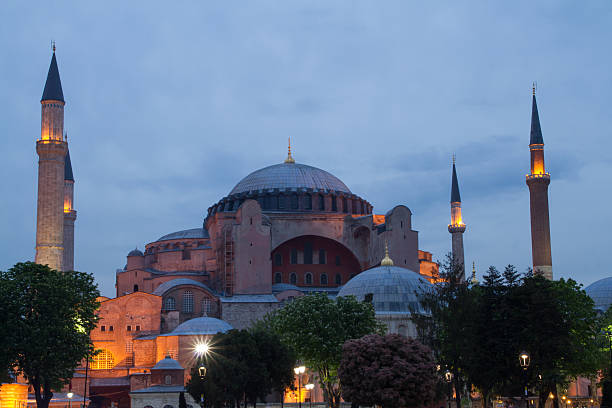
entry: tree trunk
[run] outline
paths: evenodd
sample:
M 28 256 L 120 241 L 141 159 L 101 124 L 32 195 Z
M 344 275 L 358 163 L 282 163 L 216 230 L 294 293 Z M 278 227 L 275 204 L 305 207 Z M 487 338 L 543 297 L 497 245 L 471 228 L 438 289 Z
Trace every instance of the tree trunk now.
M 455 386 L 455 396 L 456 408 L 461 408 L 461 398 L 460 381 L 457 375 L 457 373 L 456 372 L 454 376 L 455 380 L 454 384 Z
M 40 381 L 33 381 L 32 383 L 34 387 L 36 399 L 37 408 L 48 408 L 53 395 L 49 386 L 45 380 L 43 387 L 41 395 Z

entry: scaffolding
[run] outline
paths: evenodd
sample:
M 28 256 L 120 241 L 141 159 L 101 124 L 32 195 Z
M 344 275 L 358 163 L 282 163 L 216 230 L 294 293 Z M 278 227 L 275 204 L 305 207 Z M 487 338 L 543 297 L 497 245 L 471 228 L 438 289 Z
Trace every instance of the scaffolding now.
M 234 250 L 233 245 L 232 232 L 231 228 L 226 228 L 224 232 L 223 250 L 224 260 L 223 266 L 224 268 L 223 274 L 224 278 L 224 292 L 226 296 L 232 296 L 234 289 Z

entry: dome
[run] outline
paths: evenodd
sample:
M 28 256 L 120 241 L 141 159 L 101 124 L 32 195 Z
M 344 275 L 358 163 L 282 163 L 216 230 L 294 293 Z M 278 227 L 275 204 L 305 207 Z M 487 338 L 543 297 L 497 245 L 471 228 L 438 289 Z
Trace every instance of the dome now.
M 603 312 L 608 310 L 612 303 L 612 277 L 608 277 L 597 281 L 585 288 L 586 293 L 592 298 L 595 304 L 595 308 Z
M 376 314 L 410 314 L 411 310 L 421 310 L 417 297 L 416 292 L 429 289 L 433 285 L 417 273 L 407 269 L 390 265 L 373 268 L 360 273 L 346 283 L 339 292 L 337 296 L 345 296 L 354 295 L 359 301 L 363 301 L 368 293 L 373 295 L 373 304 Z
M 253 172 L 240 181 L 229 194 L 230 196 L 241 193 L 253 191 L 278 189 L 282 190 L 289 189 L 301 189 L 326 190 L 342 192 L 352 194 L 348 187 L 340 180 L 331 174 L 318 168 L 302 164 L 294 163 L 281 163 L 260 169 Z
M 193 229 L 183 230 L 168 234 L 161 237 L 155 242 L 160 241 L 180 239 L 205 239 L 210 237 L 207 230 L 203 228 L 195 228 Z
M 176 278 L 178 279 L 173 279 L 165 282 L 160 285 L 151 293 L 158 296 L 162 296 L 170 290 L 176 287 L 186 285 L 190 285 L 198 287 L 203 289 L 211 293 L 214 293 L 209 287 L 202 283 L 192 279 L 184 278 Z
M 178 361 L 172 359 L 168 354 L 164 359 L 160 360 L 152 369 L 153 370 L 183 370 L 183 368 Z
M 181 324 L 168 335 L 174 336 L 175 335 L 213 335 L 219 333 L 223 333 L 233 329 L 231 325 L 222 320 L 210 317 L 200 317 L 198 318 L 191 319 Z
M 129 252 L 128 255 L 129 256 L 144 256 L 144 255 L 141 251 L 136 248 L 135 249 Z

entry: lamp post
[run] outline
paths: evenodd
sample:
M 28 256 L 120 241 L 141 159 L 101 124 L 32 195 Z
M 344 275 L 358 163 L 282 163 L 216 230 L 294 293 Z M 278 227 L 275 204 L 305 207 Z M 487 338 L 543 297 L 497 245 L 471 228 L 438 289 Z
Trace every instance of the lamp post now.
M 299 408 L 301 408 L 301 376 L 305 371 L 305 366 L 302 365 L 294 368 L 294 372 L 298 378 L 298 400 Z
M 448 370 L 447 370 L 444 375 L 445 381 L 447 382 L 448 386 L 448 407 L 451 408 L 451 397 L 452 399 L 451 390 L 453 377 L 453 373 Z
M 69 391 L 67 394 L 67 396 L 69 400 L 69 408 L 71 408 L 71 401 L 74 395 L 72 391 Z
M 528 368 L 530 364 L 530 354 L 525 351 L 519 353 L 519 357 L 518 355 L 520 365 L 523 369 L 524 373 L 524 396 L 523 398 L 525 402 L 525 407 L 528 408 L 527 397 L 528 393 L 527 384 L 527 375 L 526 373 Z
M 197 357 L 198 365 L 198 375 L 201 382 L 203 382 L 207 372 L 207 368 L 204 364 L 204 358 L 208 355 L 210 348 L 208 342 L 200 342 L 195 344 L 194 351 Z M 204 408 L 204 393 L 201 394 L 200 405 L 203 408 Z
M 308 383 L 310 384 L 306 384 L 305 387 L 309 392 L 309 408 L 312 408 L 312 391 L 314 387 L 314 384 L 312 383 Z

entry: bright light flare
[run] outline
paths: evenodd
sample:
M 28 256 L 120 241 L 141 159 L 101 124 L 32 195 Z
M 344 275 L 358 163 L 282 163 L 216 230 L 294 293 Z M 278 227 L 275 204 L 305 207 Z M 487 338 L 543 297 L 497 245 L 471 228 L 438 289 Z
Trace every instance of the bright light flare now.
M 194 350 L 197 355 L 200 356 L 208 355 L 210 348 L 209 344 L 206 342 L 200 342 L 195 344 Z

